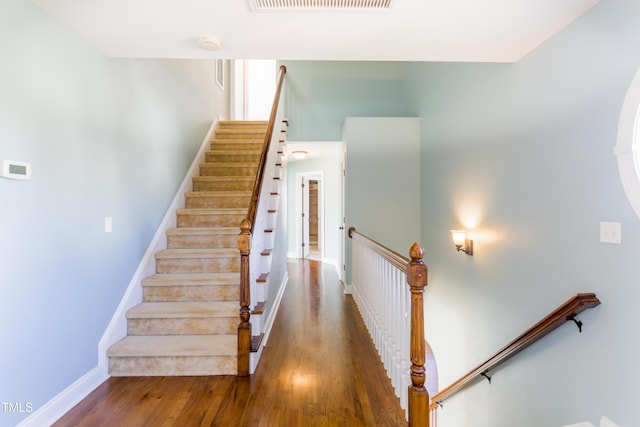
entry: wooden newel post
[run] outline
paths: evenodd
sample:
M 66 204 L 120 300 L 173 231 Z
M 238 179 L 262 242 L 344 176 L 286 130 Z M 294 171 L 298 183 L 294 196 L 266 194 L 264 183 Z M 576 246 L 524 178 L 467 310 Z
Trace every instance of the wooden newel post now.
M 251 323 L 249 322 L 250 316 L 250 269 L 249 260 L 251 241 L 251 222 L 247 219 L 243 219 L 240 226 L 241 231 L 238 237 L 238 248 L 241 256 L 240 273 L 240 322 L 238 328 L 238 348 L 237 371 L 238 376 L 249 376 L 250 372 L 249 361 L 250 348 L 252 335 Z
M 423 305 L 423 295 L 424 289 L 427 285 L 427 267 L 423 262 L 424 250 L 417 242 L 410 249 L 410 261 L 407 272 L 407 281 L 410 287 L 411 297 L 410 353 L 411 363 L 411 376 L 412 384 L 409 388 L 409 426 L 429 426 L 429 396 L 424 384 L 426 379 L 425 360 L 424 310 Z

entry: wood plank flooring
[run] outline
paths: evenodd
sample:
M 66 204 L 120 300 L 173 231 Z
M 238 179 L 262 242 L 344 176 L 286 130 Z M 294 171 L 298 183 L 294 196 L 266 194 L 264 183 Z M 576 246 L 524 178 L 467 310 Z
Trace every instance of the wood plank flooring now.
M 269 339 L 256 373 L 247 379 L 233 376 L 184 377 L 138 377 L 110 378 L 56 423 L 54 427 L 81 426 L 170 427 L 229 426 L 406 426 L 405 417 L 351 296 L 344 295 L 334 268 L 311 260 L 289 261 L 289 282 Z

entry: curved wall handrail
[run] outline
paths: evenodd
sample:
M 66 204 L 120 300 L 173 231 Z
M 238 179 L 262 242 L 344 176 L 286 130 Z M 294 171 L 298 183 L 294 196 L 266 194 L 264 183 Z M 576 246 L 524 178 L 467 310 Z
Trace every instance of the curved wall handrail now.
M 434 404 L 441 405 L 443 401 L 470 385 L 475 380 L 481 377 L 486 377 L 488 373 L 504 362 L 551 332 L 568 321 L 575 321 L 581 331 L 582 323 L 576 320 L 575 316 L 587 309 L 598 306 L 601 302 L 594 293 L 580 293 L 575 295 L 512 341 L 497 352 L 456 381 L 432 397 L 432 409 Z

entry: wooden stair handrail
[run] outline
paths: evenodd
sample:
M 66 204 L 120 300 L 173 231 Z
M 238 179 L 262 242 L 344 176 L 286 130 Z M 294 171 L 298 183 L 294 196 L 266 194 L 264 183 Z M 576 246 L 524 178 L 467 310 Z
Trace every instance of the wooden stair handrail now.
M 386 260 L 404 273 L 406 274 L 410 260 L 409 258 L 403 256 L 368 237 L 358 232 L 355 227 L 350 227 L 348 230 L 348 236 L 353 239 L 354 237 L 373 249 Z
M 584 310 L 598 306 L 601 302 L 594 293 L 580 293 L 575 295 L 490 357 L 444 389 L 432 397 L 432 408 L 441 404 L 446 399 L 470 385 L 475 380 L 485 375 L 507 360 L 548 334 L 566 322 L 571 320 L 575 321 L 575 317 Z M 581 322 L 575 322 L 581 327 Z
M 358 240 L 374 250 L 387 261 L 406 274 L 411 295 L 410 332 L 410 355 L 411 363 L 410 374 L 412 383 L 408 389 L 409 427 L 429 427 L 429 395 L 425 386 L 426 376 L 425 362 L 426 358 L 424 323 L 424 310 L 423 297 L 424 289 L 428 283 L 427 276 L 428 270 L 423 261 L 424 250 L 418 243 L 414 243 L 409 251 L 410 259 L 404 257 L 366 236 L 356 231 L 355 227 L 349 227 L 348 232 L 349 237 Z
M 275 94 L 265 136 L 255 181 L 246 218 L 242 220 L 238 237 L 238 248 L 241 260 L 240 269 L 240 322 L 238 326 L 238 335 L 237 376 L 250 376 L 250 353 L 252 337 L 252 330 L 250 320 L 251 311 L 250 306 L 251 302 L 250 293 L 250 270 L 249 261 L 251 246 L 251 237 L 253 233 L 257 211 L 265 170 L 267 158 L 277 115 L 280 97 L 287 68 L 281 64 Z
M 260 196 L 266 163 L 267 154 L 268 154 L 277 115 L 280 97 L 284 81 L 284 77 L 286 73 L 286 66 L 281 65 L 279 69 L 279 73 L 277 82 L 275 95 L 271 110 L 263 145 L 258 167 L 257 174 L 253 189 L 249 207 L 247 217 L 251 225 L 251 232 L 253 235 L 255 219 L 257 212 L 257 207 Z

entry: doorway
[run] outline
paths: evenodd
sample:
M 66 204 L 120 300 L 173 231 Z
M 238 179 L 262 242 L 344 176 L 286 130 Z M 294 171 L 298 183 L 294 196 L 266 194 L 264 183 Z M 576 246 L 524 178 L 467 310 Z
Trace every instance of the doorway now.
M 300 173 L 296 175 L 296 219 L 296 234 L 297 258 L 306 258 L 320 260 L 324 259 L 324 228 L 323 207 L 324 203 L 323 190 L 323 171 Z
M 233 63 L 233 71 L 234 83 L 232 87 L 233 92 L 230 101 L 230 109 L 231 117 L 236 120 L 268 120 L 272 106 L 273 98 L 276 89 L 277 71 L 277 60 L 235 60 Z
M 310 179 L 309 184 L 309 257 L 318 256 L 320 255 L 319 248 L 319 181 L 316 179 Z

